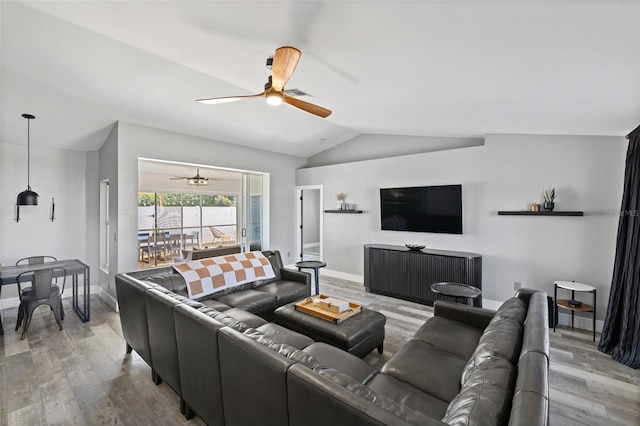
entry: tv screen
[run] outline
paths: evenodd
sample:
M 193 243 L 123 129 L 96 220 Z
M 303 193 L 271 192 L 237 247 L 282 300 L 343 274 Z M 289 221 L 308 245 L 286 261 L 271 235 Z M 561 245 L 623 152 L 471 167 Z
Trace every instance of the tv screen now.
M 381 213 L 381 230 L 405 231 L 439 233 L 462 234 L 462 202 L 461 185 L 446 185 L 444 186 L 435 186 L 380 189 Z

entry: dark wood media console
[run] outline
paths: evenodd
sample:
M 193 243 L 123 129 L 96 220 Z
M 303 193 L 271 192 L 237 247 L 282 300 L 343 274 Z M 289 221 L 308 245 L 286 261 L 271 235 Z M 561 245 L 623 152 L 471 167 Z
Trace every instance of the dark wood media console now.
M 419 251 L 412 251 L 402 246 L 369 244 L 364 246 L 364 284 L 367 291 L 375 293 L 412 301 L 432 306 L 437 296 L 431 291 L 431 284 L 437 282 L 454 282 L 466 284 L 482 289 L 482 256 L 478 254 L 452 251 L 424 249 Z M 482 307 L 482 295 L 474 301 L 475 306 Z M 440 300 L 456 301 L 452 298 L 440 296 Z

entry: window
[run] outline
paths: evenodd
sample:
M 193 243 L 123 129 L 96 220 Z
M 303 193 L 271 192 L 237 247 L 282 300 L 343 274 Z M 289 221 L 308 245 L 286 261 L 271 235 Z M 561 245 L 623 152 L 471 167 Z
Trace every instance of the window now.
M 208 194 L 142 193 L 138 193 L 138 218 L 139 268 L 151 267 L 173 262 L 173 257 L 182 257 L 184 250 L 213 245 L 233 245 L 237 243 L 236 231 L 237 225 L 237 195 Z
M 109 273 L 109 262 L 110 240 L 109 206 L 109 180 L 100 181 L 100 259 L 100 267 L 103 272 Z

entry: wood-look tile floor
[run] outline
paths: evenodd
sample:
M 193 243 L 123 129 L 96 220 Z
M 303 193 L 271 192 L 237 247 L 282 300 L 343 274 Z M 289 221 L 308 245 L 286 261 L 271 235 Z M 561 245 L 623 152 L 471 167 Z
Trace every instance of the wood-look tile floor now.
M 126 355 L 118 315 L 94 295 L 91 300 L 91 322 L 82 323 L 65 301 L 66 315 L 64 331 L 59 331 L 51 313 L 47 308 L 38 308 L 26 340 L 20 341 L 20 334 L 13 331 L 17 313 L 15 308 L 1 311 L 6 333 L 0 343 L 0 425 L 35 425 L 42 424 L 71 425 L 149 425 L 205 424 L 197 417 L 188 422 L 179 414 L 179 398 L 165 383 L 157 387 L 152 383 L 150 369 L 137 354 Z M 611 360 L 609 356 L 598 352 L 589 332 L 559 328 L 556 333 L 551 332 L 550 395 L 550 425 L 640 425 L 640 371 L 631 369 Z M 321 292 L 350 300 L 381 312 L 387 317 L 385 351 L 381 356 L 374 351 L 364 359 L 379 367 L 433 314 L 430 307 L 387 297 L 366 293 L 361 285 L 331 278 L 321 277 Z

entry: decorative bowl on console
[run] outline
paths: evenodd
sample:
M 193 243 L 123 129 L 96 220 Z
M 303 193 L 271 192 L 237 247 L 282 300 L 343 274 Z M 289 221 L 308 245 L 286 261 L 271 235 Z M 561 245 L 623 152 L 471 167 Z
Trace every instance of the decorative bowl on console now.
M 406 247 L 410 250 L 415 251 L 419 251 L 425 248 L 425 245 L 413 244 L 405 244 Z

